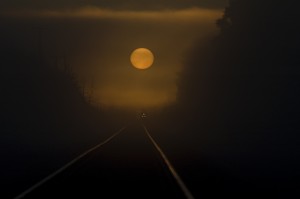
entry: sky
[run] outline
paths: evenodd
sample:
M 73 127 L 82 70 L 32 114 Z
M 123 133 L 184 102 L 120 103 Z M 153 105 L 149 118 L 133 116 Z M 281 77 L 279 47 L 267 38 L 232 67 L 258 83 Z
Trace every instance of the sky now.
M 101 107 L 113 107 L 131 109 L 158 108 L 176 103 L 178 90 L 177 86 L 187 55 L 194 45 L 204 42 L 215 35 L 218 30 L 215 24 L 216 20 L 221 17 L 226 1 L 219 0 L 211 1 L 179 1 L 125 1 L 116 0 L 110 1 L 47 1 L 40 2 L 24 1 L 1 1 L 0 6 L 3 14 L 13 25 L 5 25 L 18 27 L 18 31 L 27 31 L 26 34 L 19 33 L 20 40 L 37 43 L 37 29 L 42 30 L 42 48 L 44 62 L 51 65 L 64 63 L 63 59 L 67 60 L 84 90 L 86 96 L 93 105 Z M 141 47 L 148 48 L 153 52 L 155 59 L 153 66 L 145 71 L 139 71 L 132 67 L 129 58 L 132 51 Z M 19 28 L 26 25 L 25 29 Z
M 146 0 L 131 0 L 127 1 L 119 0 L 62 0 L 58 1 L 48 0 L 39 1 L 31 0 L 2 0 L 0 3 L 1 10 L 34 9 L 45 9 L 49 10 L 58 9 L 73 9 L 85 7 L 98 7 L 106 9 L 119 10 L 152 10 L 175 9 L 182 9 L 199 7 L 202 8 L 224 8 L 228 0 L 162 0 L 154 0 L 150 1 Z

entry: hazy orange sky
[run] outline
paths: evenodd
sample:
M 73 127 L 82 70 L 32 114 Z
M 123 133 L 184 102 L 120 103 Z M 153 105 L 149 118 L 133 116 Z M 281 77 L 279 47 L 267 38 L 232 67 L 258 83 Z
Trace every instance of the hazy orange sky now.
M 151 11 L 138 12 L 110 11 L 102 12 L 101 10 L 81 11 L 74 13 L 76 17 L 86 17 L 96 19 L 106 24 L 103 26 L 99 24 L 99 28 L 93 27 L 91 32 L 83 30 L 84 39 L 81 36 L 81 43 L 73 49 L 71 61 L 74 66 L 79 70 L 78 75 L 86 75 L 82 78 L 88 80 L 86 85 L 88 95 L 92 95 L 91 99 L 94 104 L 102 106 L 107 106 L 133 108 L 158 107 L 175 103 L 177 98 L 177 84 L 180 79 L 180 73 L 184 68 L 184 64 L 187 53 L 191 50 L 195 43 L 203 42 L 216 33 L 215 20 L 221 16 L 221 12 L 212 10 L 202 9 L 191 9 L 187 10 L 158 12 Z M 129 59 L 131 52 L 135 49 L 142 47 L 148 48 L 154 53 L 155 59 L 153 66 L 143 72 L 132 67 Z M 71 13 L 55 13 L 54 16 L 71 17 Z
M 170 9 L 174 9 L 199 8 L 224 8 L 227 4 L 227 0 L 151 0 L 153 1 L 145 0 L 132 0 L 128 1 L 120 0 L 45 0 L 41 1 L 29 0 L 2 0 L 0 3 L 0 10 L 42 10 L 40 9 L 52 10 L 63 9 L 61 10 L 81 8 L 88 6 L 96 7 L 105 9 L 122 10 L 153 10 Z
M 39 27 L 43 29 L 43 54 L 47 63 L 62 62 L 62 56 L 66 58 L 80 82 L 85 88 L 85 93 L 90 102 L 97 106 L 116 107 L 135 109 L 160 107 L 176 103 L 178 89 L 177 84 L 180 79 L 180 74 L 184 67 L 186 56 L 196 44 L 203 43 L 218 32 L 214 22 L 222 16 L 224 1 L 186 1 L 175 1 L 159 4 L 154 2 L 146 4 L 148 9 L 136 1 L 132 1 L 131 9 L 120 9 L 124 4 L 116 0 L 100 6 L 94 1 L 84 5 L 80 4 L 64 4 L 65 1 L 57 2 L 47 1 L 43 4 L 24 3 L 14 7 L 10 2 L 4 2 L 0 3 L 7 7 L 6 16 L 28 23 L 27 27 Z M 152 67 L 143 72 L 132 67 L 129 59 L 132 51 L 141 47 L 148 48 L 154 53 L 155 61 Z M 161 9 L 157 9 L 158 4 Z

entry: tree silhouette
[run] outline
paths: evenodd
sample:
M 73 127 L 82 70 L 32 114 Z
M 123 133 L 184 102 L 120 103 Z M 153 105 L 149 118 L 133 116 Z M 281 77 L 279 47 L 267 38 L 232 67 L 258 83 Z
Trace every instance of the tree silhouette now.
M 225 11 L 223 18 L 217 21 L 217 25 L 220 27 L 221 33 L 219 37 L 219 45 L 225 45 L 235 56 L 239 56 L 243 63 L 246 59 L 249 65 L 253 68 L 254 65 L 261 65 L 260 70 L 265 70 L 265 72 L 270 72 L 269 70 L 280 72 L 279 68 L 286 67 L 299 64 L 299 60 L 295 55 L 295 51 L 299 50 L 299 40 L 298 36 L 300 27 L 297 22 L 299 15 L 293 2 L 294 1 L 282 1 L 278 0 L 272 1 L 268 0 L 264 1 L 251 0 L 231 0 L 229 6 Z M 264 63 L 264 67 L 261 67 Z
M 297 22 L 299 15 L 293 1 L 268 0 L 264 1 L 254 0 L 231 0 L 222 17 L 216 23 L 220 30 L 220 34 L 212 41 L 208 43 L 205 47 L 196 47 L 183 78 L 182 97 L 183 101 L 193 101 L 194 106 L 200 107 L 206 104 L 204 110 L 208 104 L 219 109 L 242 110 L 247 110 L 251 116 L 254 111 L 254 105 L 257 113 L 266 111 L 270 113 L 283 103 L 290 103 L 286 100 L 293 97 L 294 104 L 293 108 L 297 107 L 295 100 L 299 98 L 299 93 L 295 93 L 297 89 L 295 85 L 299 83 L 295 75 L 300 73 L 299 63 L 299 59 L 297 55 L 299 51 L 299 33 L 300 27 Z
M 300 17 L 295 1 L 289 0 L 285 1 L 279 0 L 231 0 L 222 17 L 216 23 L 220 30 L 218 36 L 204 46 L 195 45 L 195 49 L 186 65 L 179 91 L 182 104 L 181 113 L 190 119 L 184 128 L 198 133 L 199 140 L 206 140 L 214 149 L 221 148 L 218 153 L 228 157 L 236 156 L 246 158 L 245 163 L 233 158 L 240 169 L 247 173 L 248 164 L 256 165 L 258 175 L 265 175 L 266 170 L 262 166 L 275 168 L 276 172 L 270 171 L 272 177 L 284 176 L 281 182 L 275 180 L 285 193 L 292 193 L 296 190 L 294 178 L 300 175 L 297 168 L 300 164 L 294 157 L 299 156 L 299 141 L 300 105 L 300 65 L 298 53 L 300 52 L 300 25 L 299 21 Z M 259 157 L 269 157 L 263 160 Z M 286 157 L 283 162 L 281 157 Z M 289 174 L 284 172 L 290 170 Z M 231 151 L 226 151 L 229 147 Z

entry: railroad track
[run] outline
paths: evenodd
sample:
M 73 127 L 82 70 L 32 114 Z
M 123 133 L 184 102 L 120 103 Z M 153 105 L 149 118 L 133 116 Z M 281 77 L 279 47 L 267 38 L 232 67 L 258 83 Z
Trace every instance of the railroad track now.
M 124 126 L 108 138 L 100 143 L 79 155 L 75 158 L 60 168 L 35 184 L 17 196 L 13 199 L 19 199 L 28 198 L 26 197 L 33 193 L 41 187 L 57 177 L 61 174 L 69 169 L 81 160 L 85 158 L 97 150 L 106 145 L 123 133 L 124 133 L 128 126 Z M 157 152 L 158 153 L 156 153 L 165 165 L 173 179 L 176 183 L 186 199 L 192 199 L 194 198 L 192 194 L 187 187 L 174 167 L 171 163 L 162 149 L 151 135 L 148 129 L 145 125 L 146 124 L 141 123 L 140 126 L 141 125 L 146 136 L 152 144 Z

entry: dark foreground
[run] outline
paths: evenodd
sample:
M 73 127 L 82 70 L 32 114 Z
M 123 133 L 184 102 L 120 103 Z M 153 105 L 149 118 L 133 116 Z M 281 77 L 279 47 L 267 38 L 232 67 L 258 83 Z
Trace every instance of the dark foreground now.
M 119 136 L 82 159 L 59 175 L 23 198 L 135 198 L 185 198 L 185 197 L 157 152 L 145 133 L 141 122 L 139 121 L 129 125 Z M 160 126 L 160 130 L 152 124 L 146 122 L 154 137 L 161 146 L 169 158 L 187 186 L 196 198 L 213 198 L 217 197 L 248 198 L 258 197 L 289 198 L 296 196 L 299 192 L 297 188 L 297 179 L 290 177 L 285 179 L 279 176 L 270 176 L 261 174 L 260 176 L 246 177 L 242 173 L 246 171 L 253 172 L 253 164 L 246 168 L 239 168 L 233 169 L 225 166 L 213 160 L 198 154 L 198 156 L 191 151 L 188 153 L 182 152 L 182 157 L 175 157 L 179 153 L 172 151 L 172 145 L 166 145 L 167 141 L 166 138 L 171 139 L 176 143 L 181 136 L 170 138 L 166 129 Z M 264 169 L 267 174 L 269 169 Z M 187 132 L 193 129 L 186 129 Z M 180 141 L 184 142 L 184 138 Z
M 26 196 L 25 198 L 184 198 L 184 196 L 160 158 L 158 154 L 147 137 L 141 125 L 135 124 L 127 127 L 122 133 L 109 143 L 98 149 L 82 159 L 77 163 L 37 189 Z

